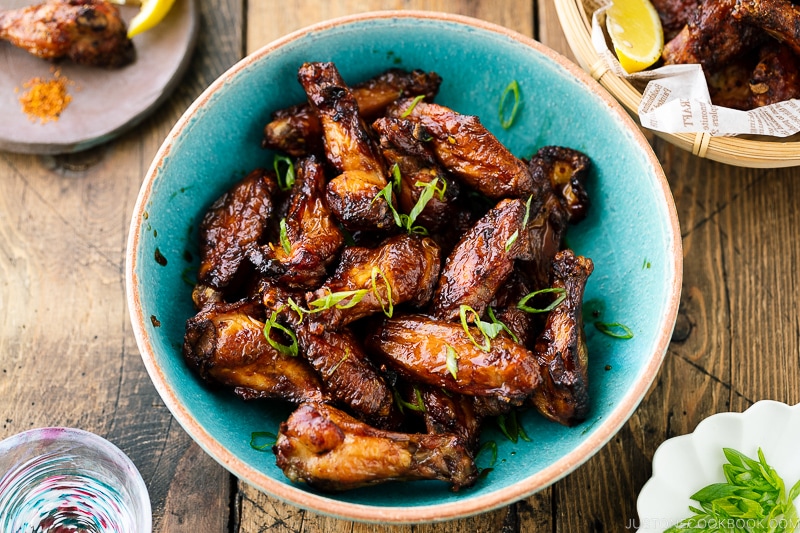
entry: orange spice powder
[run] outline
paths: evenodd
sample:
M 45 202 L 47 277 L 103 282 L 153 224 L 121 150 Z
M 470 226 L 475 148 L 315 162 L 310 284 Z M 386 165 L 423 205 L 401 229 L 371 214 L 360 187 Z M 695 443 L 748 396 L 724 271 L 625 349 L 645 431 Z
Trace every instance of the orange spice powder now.
M 53 79 L 47 80 L 37 77 L 26 82 L 22 87 L 27 90 L 18 98 L 22 108 L 30 120 L 34 122 L 38 120 L 43 124 L 52 121 L 57 121 L 61 114 L 71 102 L 72 98 L 68 91 L 68 87 L 74 83 L 62 75 L 59 70 L 55 70 Z

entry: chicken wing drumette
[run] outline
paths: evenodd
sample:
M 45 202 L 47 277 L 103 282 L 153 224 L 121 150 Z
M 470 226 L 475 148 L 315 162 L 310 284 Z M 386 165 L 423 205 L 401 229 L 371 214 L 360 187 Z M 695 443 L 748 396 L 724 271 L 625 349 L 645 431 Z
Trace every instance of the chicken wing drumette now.
M 333 63 L 305 63 L 299 70 L 298 77 L 308 97 L 309 103 L 321 122 L 327 159 L 340 173 L 328 183 L 326 196 L 329 208 L 348 230 L 367 230 L 386 229 L 395 224 L 389 204 L 391 200 L 378 195 L 388 182 L 385 164 L 367 130 L 352 92 L 342 79 Z
M 120 68 L 132 63 L 136 57 L 133 43 L 127 36 L 127 27 L 116 6 L 102 0 L 50 0 L 41 4 L 19 9 L 0 12 L 0 38 L 41 58 L 51 60 L 67 58 L 81 65 L 111 68 Z
M 478 473 L 471 454 L 457 436 L 450 434 L 412 434 L 383 431 L 370 426 L 329 405 L 305 403 L 293 412 L 287 421 L 281 424 L 277 441 L 273 448 L 277 458 L 277 464 L 291 481 L 306 483 L 321 490 L 340 491 L 392 481 L 435 479 L 451 483 L 453 490 L 472 485 L 477 478 Z

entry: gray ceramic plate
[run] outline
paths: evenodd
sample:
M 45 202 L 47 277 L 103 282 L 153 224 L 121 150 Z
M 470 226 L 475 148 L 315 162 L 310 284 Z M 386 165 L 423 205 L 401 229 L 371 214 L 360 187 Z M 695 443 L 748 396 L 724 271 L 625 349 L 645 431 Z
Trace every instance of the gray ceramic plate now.
M 177 83 L 188 64 L 194 44 L 198 25 L 197 9 L 194 0 L 177 0 L 169 14 L 158 26 L 133 38 L 137 53 L 137 61 L 121 70 L 109 70 L 79 66 L 65 60 L 54 66 L 60 69 L 62 75 L 73 82 L 69 89 L 72 100 L 57 121 L 44 123 L 33 121 L 23 112 L 19 99 L 24 90 L 24 84 L 35 77 L 52 79 L 54 64 L 36 57 L 5 42 L 0 43 L 0 150 L 26 153 L 53 154 L 74 152 L 86 149 L 111 139 L 134 126 L 166 98 Z M 36 0 L 3 0 L 1 10 L 34 4 Z M 123 17 L 128 23 L 138 11 L 138 7 L 120 6 Z

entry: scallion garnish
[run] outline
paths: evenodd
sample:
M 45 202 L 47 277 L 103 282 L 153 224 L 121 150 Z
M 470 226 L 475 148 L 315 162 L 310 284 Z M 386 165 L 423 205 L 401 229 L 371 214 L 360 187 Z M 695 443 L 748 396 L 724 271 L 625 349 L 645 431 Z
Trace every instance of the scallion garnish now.
M 514 79 L 505 89 L 501 97 L 499 107 L 499 117 L 501 125 L 504 129 L 510 128 L 516 117 L 521 102 L 518 82 Z M 506 109 L 506 103 L 510 93 L 513 97 L 513 106 L 507 116 Z
M 505 251 L 508 252 L 516 241 L 518 239 L 520 231 L 524 231 L 528 223 L 530 212 L 532 197 L 532 195 L 530 195 L 526 203 L 526 209 L 520 229 L 516 230 L 508 239 L 505 244 Z
M 425 412 L 425 407 L 420 390 L 415 385 L 414 387 L 415 403 L 411 403 L 404 400 L 396 389 L 394 389 L 394 399 L 400 410 L 401 414 L 404 413 L 404 407 L 418 412 Z
M 508 439 L 515 443 L 521 438 L 526 441 L 531 441 L 522 427 L 517 418 L 517 413 L 515 410 L 511 410 L 507 415 L 499 415 L 496 419 L 499 428 Z
M 482 444 L 478 450 L 475 456 L 475 461 L 477 462 L 479 457 L 480 457 L 487 452 L 491 454 L 491 461 L 488 467 L 485 468 L 491 469 L 497 463 L 498 452 L 497 443 L 493 439 Z
M 505 251 L 507 253 L 516 241 L 519 235 L 519 230 L 515 230 L 515 231 L 507 240 L 504 247 Z
M 261 432 L 252 432 L 251 434 L 250 447 L 258 451 L 268 451 L 277 441 L 277 435 L 270 432 L 263 431 Z
M 384 271 L 377 266 L 373 266 L 371 273 L 371 284 L 373 293 L 378 300 L 385 315 L 389 318 L 391 318 L 393 314 L 393 302 L 391 285 Z M 380 274 L 385 284 L 386 290 L 387 305 L 384 305 L 384 301 L 378 291 L 377 282 L 377 275 Z
M 345 346 L 345 353 L 343 357 L 336 363 L 333 368 L 331 368 L 327 374 L 329 378 L 350 356 L 351 354 L 349 347 Z
M 551 311 L 566 299 L 566 290 L 562 288 L 545 288 L 528 294 L 519 301 L 517 305 L 518 308 L 529 313 L 546 313 Z M 529 300 L 542 294 L 546 294 L 548 293 L 553 293 L 558 295 L 552 303 L 543 308 L 534 308 L 526 305 Z
M 600 321 L 594 323 L 595 327 L 601 332 L 609 336 L 620 339 L 631 339 L 634 335 L 632 330 L 623 324 L 616 322 L 611 323 L 599 322 Z
M 409 106 L 400 116 L 400 118 L 407 118 L 413 111 L 413 110 L 416 106 L 424 97 L 424 95 L 419 95 L 414 98 Z
M 285 254 L 289 255 L 291 252 L 291 244 L 287 236 L 287 230 L 286 219 L 285 217 L 280 220 L 279 226 L 280 228 L 280 242 L 282 247 Z
M 506 331 L 509 335 L 516 343 L 520 342 L 518 337 L 504 323 L 498 319 L 496 317 L 491 307 L 487 307 L 487 313 L 492 323 L 498 325 L 502 330 Z
M 312 313 L 316 313 L 324 311 L 334 307 L 341 309 L 348 309 L 358 304 L 369 291 L 368 289 L 362 289 L 346 291 L 332 292 L 329 291 L 327 295 L 308 302 L 309 309 L 305 312 Z M 345 300 L 348 300 L 344 303 L 341 303 Z
M 458 366 L 458 355 L 455 349 L 447 343 L 446 367 L 454 379 L 457 380 Z
M 282 191 L 286 191 L 290 190 L 295 181 L 295 171 L 293 162 L 289 157 L 281 155 L 276 155 L 273 160 L 273 167 L 276 174 L 278 185 Z M 285 167 L 285 172 L 280 171 L 282 166 Z
M 402 178 L 399 166 L 396 162 L 391 168 L 392 180 L 393 185 L 395 189 L 399 192 L 401 191 L 402 183 Z
M 476 324 L 480 324 L 481 322 L 478 313 L 470 306 L 462 304 L 459 311 L 462 326 L 466 334 L 473 344 L 480 349 L 487 352 L 490 350 L 490 337 L 484 329 L 480 327 L 478 328 L 484 338 L 485 342 L 484 344 L 479 344 L 475 339 L 470 331 L 466 313 L 471 312 L 475 316 Z
M 270 318 L 265 324 L 263 332 L 266 339 L 271 346 L 280 353 L 284 355 L 294 356 L 298 356 L 298 344 L 296 335 L 288 328 L 277 322 L 277 314 L 284 308 L 282 307 L 277 311 L 273 311 Z M 289 345 L 282 344 L 271 338 L 271 330 L 274 328 L 280 330 L 288 336 L 291 340 Z

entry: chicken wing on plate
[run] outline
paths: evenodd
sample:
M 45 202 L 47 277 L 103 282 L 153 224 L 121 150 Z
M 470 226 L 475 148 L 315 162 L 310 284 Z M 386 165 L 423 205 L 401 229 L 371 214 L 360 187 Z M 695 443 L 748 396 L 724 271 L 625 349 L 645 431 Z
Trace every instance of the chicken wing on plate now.
M 333 218 L 324 199 L 326 182 L 322 163 L 313 155 L 297 161 L 297 170 L 288 209 L 282 223 L 285 229 L 279 242 L 251 248 L 248 256 L 258 271 L 291 288 L 312 288 L 318 286 L 327 274 L 326 267 L 335 260 L 337 252 L 343 243 L 343 235 Z
M 408 315 L 400 317 L 387 318 L 367 336 L 366 347 L 411 381 L 417 381 L 458 393 L 470 395 L 495 396 L 506 402 L 518 403 L 524 400 L 540 383 L 538 366 L 532 353 L 503 333 L 490 340 L 484 337 L 479 328 L 470 326 L 466 331 L 462 324 L 437 320 L 423 315 Z
M 264 334 L 264 308 L 256 303 L 245 301 L 231 304 L 212 304 L 187 321 L 183 349 L 183 355 L 188 365 L 207 381 L 234 388 L 234 392 L 245 399 L 262 398 L 275 398 L 297 403 L 305 401 L 324 401 L 328 398 L 315 371 L 304 359 L 283 354 L 270 345 Z
M 203 217 L 199 229 L 200 251 L 200 265 L 198 271 L 198 283 L 193 294 L 194 303 L 199 309 L 208 301 L 221 300 L 213 294 L 224 289 L 236 281 L 236 277 L 250 249 L 256 246 L 264 233 L 273 210 L 273 196 L 278 189 L 276 181 L 269 172 L 259 169 L 252 172 L 215 201 Z
M 594 267 L 590 259 L 576 255 L 570 250 L 564 250 L 557 254 L 553 263 L 553 287 L 565 290 L 565 299 L 549 313 L 544 330 L 536 341 L 534 351 L 542 379 L 541 385 L 532 392 L 531 401 L 545 417 L 565 425 L 571 426 L 585 419 L 589 410 L 588 371 L 588 351 L 585 339 L 582 316 L 582 301 L 586 282 Z
M 307 294 L 306 299 L 312 309 L 314 301 L 323 302 L 332 295 L 353 291 L 360 291 L 321 312 L 312 315 L 309 319 L 314 323 L 316 332 L 322 327 L 335 330 L 366 316 L 382 312 L 390 314 L 389 310 L 406 302 L 414 306 L 419 306 L 428 301 L 433 291 L 440 269 L 439 248 L 431 238 L 401 234 L 387 239 L 377 248 L 348 247 L 342 252 L 340 262 L 334 274 L 317 290 Z
M 387 184 L 387 173 L 384 162 L 367 130 L 352 92 L 342 79 L 333 63 L 304 63 L 299 70 L 298 77 L 307 94 L 310 105 L 321 121 L 327 160 L 341 173 L 327 184 L 327 201 L 330 209 L 348 230 L 367 230 L 386 229 L 395 224 L 387 199 L 378 195 Z
M 482 418 L 476 411 L 474 397 L 451 393 L 435 387 L 423 386 L 420 393 L 424 407 L 423 416 L 428 434 L 456 434 L 473 454 L 478 450 Z
M 478 117 L 459 113 L 442 105 L 420 101 L 414 104 L 413 99 L 404 98 L 389 106 L 386 115 L 400 119 L 404 114 L 409 120 L 420 123 L 430 135 L 430 144 L 437 158 L 445 169 L 469 186 L 492 199 L 527 196 L 531 194 L 533 185 L 527 166 L 517 158 L 490 132 L 481 123 Z
M 552 190 L 562 204 L 568 215 L 568 222 L 574 224 L 584 219 L 591 204 L 585 186 L 591 166 L 590 158 L 581 152 L 570 148 L 555 146 L 544 146 L 530 159 L 529 168 L 535 183 L 539 184 L 540 194 L 544 194 L 548 188 Z
M 471 454 L 454 434 L 410 434 L 380 430 L 370 426 L 329 405 L 306 403 L 296 409 L 285 422 L 281 423 L 277 441 L 273 448 L 277 458 L 277 464 L 289 479 L 295 482 L 304 482 L 321 490 L 340 491 L 392 481 L 404 481 L 434 479 L 450 483 L 453 490 L 472 485 L 476 481 L 478 473 Z
M 80 65 L 114 68 L 124 67 L 135 60 L 134 44 L 127 36 L 127 27 L 116 6 L 101 0 L 50 0 L 44 3 L 19 9 L 0 12 L 0 38 L 43 59 L 52 60 L 67 58 Z
M 351 89 L 362 118 L 369 120 L 382 114 L 387 106 L 402 96 L 412 96 L 423 95 L 431 101 L 437 93 L 442 79 L 434 72 L 426 73 L 420 70 L 408 71 L 397 69 L 391 69 L 362 83 L 353 85 Z M 274 149 L 296 157 L 308 154 L 323 153 L 322 126 L 316 114 L 306 102 L 276 111 L 272 117 L 272 121 L 265 126 L 262 147 Z

